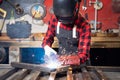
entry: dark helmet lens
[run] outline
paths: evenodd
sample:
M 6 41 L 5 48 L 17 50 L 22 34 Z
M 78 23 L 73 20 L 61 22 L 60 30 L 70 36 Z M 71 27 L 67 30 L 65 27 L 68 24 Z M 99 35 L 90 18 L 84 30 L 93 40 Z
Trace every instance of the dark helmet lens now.
M 70 17 L 74 15 L 75 8 L 76 4 L 76 1 L 74 0 L 53 0 L 53 9 L 54 13 L 56 16 L 65 17 Z

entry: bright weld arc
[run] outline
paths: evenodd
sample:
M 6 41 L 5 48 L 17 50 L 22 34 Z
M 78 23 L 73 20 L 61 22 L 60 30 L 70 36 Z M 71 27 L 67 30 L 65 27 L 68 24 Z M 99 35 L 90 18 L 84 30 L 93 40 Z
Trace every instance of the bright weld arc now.
M 53 62 L 55 61 L 50 61 L 49 63 L 48 61 L 47 67 L 51 69 L 53 69 L 57 68 L 61 66 L 61 63 L 59 61 L 55 62 L 57 61 Z

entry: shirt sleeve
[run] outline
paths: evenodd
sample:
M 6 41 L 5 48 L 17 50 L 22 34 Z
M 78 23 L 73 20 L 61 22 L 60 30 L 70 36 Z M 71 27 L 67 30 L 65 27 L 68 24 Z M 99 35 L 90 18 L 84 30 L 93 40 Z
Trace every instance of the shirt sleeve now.
M 81 18 L 80 22 L 79 23 L 80 28 L 79 31 L 79 39 L 78 50 L 78 54 L 80 58 L 80 62 L 83 63 L 87 60 L 89 59 L 90 55 L 90 49 L 91 35 L 91 29 L 89 23 L 87 21 L 86 22 L 84 18 Z
M 53 16 L 52 18 L 49 22 L 48 24 L 48 28 L 43 40 L 42 45 L 43 48 L 46 44 L 47 45 L 51 47 L 53 42 L 54 42 L 55 30 L 55 18 Z

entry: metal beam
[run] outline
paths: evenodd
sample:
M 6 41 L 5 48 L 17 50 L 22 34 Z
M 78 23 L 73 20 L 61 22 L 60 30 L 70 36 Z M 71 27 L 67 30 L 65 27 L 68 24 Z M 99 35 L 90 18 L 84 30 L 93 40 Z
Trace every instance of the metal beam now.
M 67 70 L 69 66 L 62 66 L 55 68 L 51 68 L 47 67 L 47 64 L 37 64 L 23 63 L 15 62 L 11 62 L 11 65 L 12 67 L 21 68 L 27 69 L 40 71 L 43 72 L 50 72 L 57 71 L 58 72 L 67 71 Z

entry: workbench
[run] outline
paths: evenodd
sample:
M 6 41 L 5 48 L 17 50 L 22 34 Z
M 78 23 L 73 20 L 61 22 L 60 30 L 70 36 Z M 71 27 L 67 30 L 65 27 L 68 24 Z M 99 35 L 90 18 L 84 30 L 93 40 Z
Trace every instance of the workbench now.
M 3 47 L 17 46 L 18 47 L 41 47 L 42 42 L 45 34 L 43 33 L 35 33 L 33 34 L 29 38 L 21 39 L 11 39 L 7 36 L 6 35 L 0 36 L 0 45 Z M 107 36 L 92 36 L 91 39 L 91 48 L 120 48 L 120 37 L 118 36 L 113 37 L 109 36 L 111 37 Z M 58 41 L 56 37 L 54 38 L 54 42 L 52 46 L 54 48 L 58 48 L 59 44 L 58 46 Z
M 23 48 L 39 48 L 37 47 L 41 48 L 43 46 L 41 46 L 43 39 L 45 35 L 44 33 L 36 33 L 32 34 L 29 38 L 21 39 L 11 39 L 5 34 L 4 33 L 1 37 L 0 35 L 0 46 L 3 47 L 9 47 L 9 63 L 13 62 L 12 61 L 16 61 L 19 62 L 20 60 L 19 55 L 20 57 L 19 53 L 20 55 L 20 50 L 18 49 Z M 113 37 L 109 36 L 92 36 L 91 39 L 91 48 L 120 48 L 120 37 L 116 36 Z M 58 41 L 56 37 L 54 38 L 54 42 L 52 46 L 54 48 L 58 48 L 59 44 L 58 46 Z M 15 59 L 13 60 L 13 56 Z

